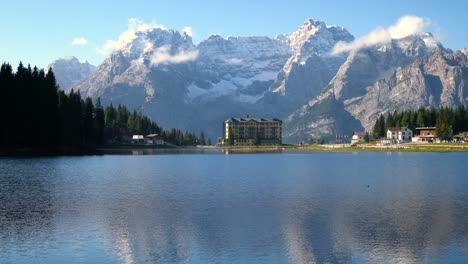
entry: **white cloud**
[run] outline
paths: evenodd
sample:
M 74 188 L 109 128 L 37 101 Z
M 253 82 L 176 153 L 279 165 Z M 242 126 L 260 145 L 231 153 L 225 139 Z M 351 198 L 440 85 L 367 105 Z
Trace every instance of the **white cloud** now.
M 429 19 L 419 17 L 415 16 L 404 16 L 399 18 L 396 24 L 386 28 L 379 27 L 375 29 L 369 33 L 348 43 L 342 41 L 337 43 L 332 50 L 331 54 L 336 55 L 345 52 L 356 50 L 374 45 L 379 44 L 389 43 L 392 39 L 399 39 L 415 34 L 419 34 L 424 32 L 431 22 Z
M 193 37 L 193 31 L 192 27 L 184 27 L 182 31 L 183 32 L 184 32 L 191 37 Z
M 97 51 L 103 55 L 107 55 L 115 49 L 119 49 L 123 47 L 132 41 L 137 37 L 136 32 L 147 32 L 153 29 L 157 28 L 166 29 L 164 26 L 153 23 L 149 24 L 145 24 L 142 20 L 135 18 L 129 18 L 128 21 L 128 30 L 122 33 L 117 40 L 109 40 L 101 47 L 96 48 Z
M 79 38 L 77 38 L 73 39 L 72 44 L 73 45 L 85 45 L 87 44 L 87 40 L 85 38 L 81 37 Z
M 161 64 L 175 64 L 182 63 L 195 60 L 198 56 L 199 52 L 195 49 L 186 51 L 180 49 L 176 54 L 171 54 L 171 45 L 166 45 L 156 49 L 153 53 L 150 59 L 151 66 L 155 67 Z
M 224 59 L 225 64 L 226 63 L 233 64 L 239 64 L 243 63 L 244 60 L 240 58 L 231 58 L 229 59 Z

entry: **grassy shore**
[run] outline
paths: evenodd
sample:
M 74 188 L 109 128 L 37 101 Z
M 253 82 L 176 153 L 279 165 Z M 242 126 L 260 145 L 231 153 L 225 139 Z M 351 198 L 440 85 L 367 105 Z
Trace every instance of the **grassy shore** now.
M 314 150 L 318 150 L 351 151 L 387 151 L 410 152 L 468 152 L 468 143 L 434 143 L 432 144 L 406 144 L 383 146 L 378 146 L 370 144 L 360 144 L 356 146 L 352 146 L 344 144 L 336 145 L 320 145 L 300 146 L 295 149 Z
M 228 153 L 246 153 L 275 152 L 285 150 L 299 150 L 331 151 L 387 151 L 410 152 L 468 152 L 468 143 L 435 143 L 431 144 L 405 144 L 385 146 L 378 146 L 371 144 L 360 144 L 356 146 L 352 146 L 349 144 L 330 145 L 332 144 L 320 145 L 305 145 L 289 144 L 274 146 L 241 146 L 219 147 L 212 147 L 218 149 L 223 149 Z

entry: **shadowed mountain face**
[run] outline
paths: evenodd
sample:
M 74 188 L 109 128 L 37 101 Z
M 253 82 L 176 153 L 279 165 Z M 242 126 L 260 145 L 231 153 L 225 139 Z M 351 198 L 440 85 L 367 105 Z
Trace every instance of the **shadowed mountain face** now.
M 85 79 L 94 71 L 96 67 L 90 64 L 86 61 L 81 62 L 75 57 L 71 56 L 67 56 L 58 59 L 49 64 L 48 69 L 52 68 L 57 80 L 59 87 L 63 90 L 67 90 Z
M 373 85 L 393 74 L 401 67 L 405 67 L 437 50 L 445 54 L 452 54 L 439 44 L 434 45 L 430 34 L 411 36 L 385 44 L 333 56 L 329 53 L 338 42 L 349 42 L 355 39 L 344 27 L 328 26 L 323 22 L 308 18 L 296 32 L 279 35 L 273 38 L 260 36 L 224 38 L 214 34 L 196 46 L 189 35 L 172 30 L 154 28 L 136 32 L 131 40 L 123 43 L 92 73 L 84 80 L 72 88 L 94 98 L 100 97 L 104 104 L 124 104 L 131 108 L 147 114 L 159 124 L 165 127 L 174 127 L 199 132 L 203 130 L 207 136 L 213 138 L 221 135 L 221 122 L 231 116 L 251 115 L 286 119 L 285 132 L 286 142 L 305 140 L 311 137 L 332 137 L 337 134 L 348 134 L 356 130 L 368 129 L 376 116 L 380 113 L 372 99 L 376 92 L 372 92 L 366 97 Z M 427 73 L 423 88 L 442 95 L 445 83 Z M 466 96 L 457 96 L 443 105 L 466 104 Z M 464 85 L 467 74 L 460 73 L 460 82 Z M 384 111 L 400 110 L 389 108 Z M 397 96 L 391 100 L 399 100 Z M 440 99 L 431 99 L 435 102 Z

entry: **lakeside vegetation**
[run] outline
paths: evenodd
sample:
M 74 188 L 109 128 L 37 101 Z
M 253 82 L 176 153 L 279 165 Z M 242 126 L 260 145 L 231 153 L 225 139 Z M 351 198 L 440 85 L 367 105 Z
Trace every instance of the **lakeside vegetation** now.
M 456 108 L 452 108 L 444 107 L 440 109 L 430 108 L 432 109 L 423 108 L 413 111 L 412 110 L 399 112 L 394 112 L 386 116 L 380 115 L 375 124 L 373 134 L 375 139 L 386 137 L 386 133 L 389 127 L 407 127 L 414 131 L 416 127 L 436 127 L 436 134 L 440 136 L 443 139 L 447 138 L 457 133 L 468 131 L 468 109 L 463 106 L 460 106 Z
M 121 105 L 114 107 L 112 104 L 106 107 L 102 106 L 99 97 L 94 103 L 90 97 L 82 98 L 79 92 L 71 91 L 66 93 L 58 87 L 54 74 L 51 69 L 46 72 L 42 69 L 26 67 L 20 62 L 15 73 L 9 63 L 2 64 L 0 71 L 0 116 L 4 117 L 0 131 L 0 155 L 23 154 L 43 155 L 68 154 L 85 154 L 94 153 L 97 147 L 109 144 L 117 145 L 127 142 L 132 134 L 145 135 L 152 133 L 159 134 L 169 143 L 178 146 L 184 146 L 196 144 L 206 144 L 203 133 L 198 138 L 195 134 L 175 129 L 165 130 L 149 118 L 136 111 L 131 112 L 126 107 Z

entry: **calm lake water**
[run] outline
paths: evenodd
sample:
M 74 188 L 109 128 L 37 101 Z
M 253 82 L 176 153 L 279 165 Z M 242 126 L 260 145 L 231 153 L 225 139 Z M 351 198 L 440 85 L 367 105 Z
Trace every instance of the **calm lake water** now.
M 81 157 L 32 158 L 0 158 L 0 263 L 216 263 L 468 263 L 468 153 L 328 152 L 294 152 L 228 155 L 211 151 L 198 152 L 156 152 L 151 155 L 112 155 Z

